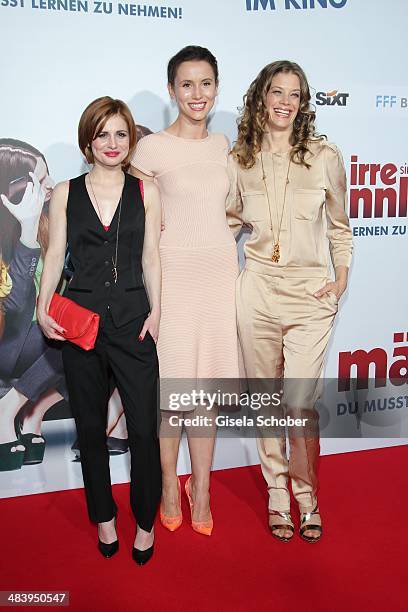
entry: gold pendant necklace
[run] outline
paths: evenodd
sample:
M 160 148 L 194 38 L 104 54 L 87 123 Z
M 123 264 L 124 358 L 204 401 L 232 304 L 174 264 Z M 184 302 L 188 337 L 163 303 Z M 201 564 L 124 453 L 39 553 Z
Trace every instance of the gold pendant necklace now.
M 279 242 L 275 242 L 277 243 L 274 243 L 272 255 L 271 257 L 272 261 L 276 263 L 279 262 L 280 256 L 280 249 Z
M 287 169 L 284 190 L 283 202 L 280 217 L 279 216 L 278 203 L 276 189 L 276 179 L 274 158 L 272 152 L 272 161 L 274 184 L 276 215 L 278 229 L 276 239 L 273 226 L 272 213 L 270 202 L 268 186 L 266 181 L 267 177 L 265 173 L 263 157 L 263 152 L 261 151 L 262 178 L 267 196 L 271 231 L 273 240 L 273 246 L 271 258 L 271 262 L 278 263 L 280 259 L 280 246 L 279 241 L 284 212 L 286 201 L 286 195 L 287 185 L 289 182 L 289 174 L 291 163 L 291 159 L 289 156 L 289 161 Z

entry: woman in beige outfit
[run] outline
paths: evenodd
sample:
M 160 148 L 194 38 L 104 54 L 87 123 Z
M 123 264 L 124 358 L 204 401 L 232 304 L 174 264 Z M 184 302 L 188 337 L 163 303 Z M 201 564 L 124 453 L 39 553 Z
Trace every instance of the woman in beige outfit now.
M 237 379 L 239 375 L 235 299 L 235 283 L 239 273 L 236 246 L 226 220 L 225 203 L 229 188 L 227 165 L 229 146 L 223 134 L 209 134 L 206 125 L 207 117 L 215 102 L 218 84 L 218 71 L 216 59 L 206 48 L 191 46 L 183 49 L 170 60 L 168 67 L 168 86 L 171 97 L 177 104 L 179 113 L 175 122 L 165 130 L 141 139 L 132 162 L 133 172 L 141 178 L 155 180 L 161 194 L 165 227 L 160 242 L 162 273 L 162 312 L 158 348 L 161 383 L 162 419 L 160 437 L 163 478 L 163 494 L 160 514 L 163 525 L 173 532 L 181 523 L 180 487 L 176 470 L 181 428 L 175 426 L 174 415 L 163 404 L 167 384 L 179 392 L 205 386 L 209 379 Z M 192 513 L 192 527 L 200 533 L 210 536 L 213 526 L 209 503 L 209 481 L 215 438 L 215 414 L 202 405 L 187 414 L 188 419 L 199 413 L 210 418 L 210 423 L 201 433 L 186 425 L 193 476 L 185 483 Z
M 265 427 L 259 430 L 258 445 L 262 470 L 269 490 L 269 524 L 273 535 L 286 542 L 292 537 L 294 528 L 290 512 L 288 477 L 301 513 L 300 535 L 309 542 L 316 542 L 322 534 L 321 521 L 317 503 L 317 464 L 319 453 L 318 421 L 314 405 L 318 395 L 318 380 L 322 372 L 324 358 L 340 297 L 346 289 L 352 249 L 352 237 L 346 212 L 346 177 L 341 155 L 337 147 L 316 136 L 314 125 L 315 115 L 310 106 L 310 93 L 305 74 L 298 65 L 287 61 L 278 61 L 266 66 L 251 85 L 245 97 L 237 141 L 230 158 L 231 188 L 226 211 L 230 227 L 238 232 L 244 223 L 253 229 L 245 247 L 246 263 L 237 283 L 238 326 L 247 375 L 253 387 L 256 379 L 285 379 L 283 403 L 286 413 L 308 418 L 306 429 L 289 429 L 290 459 L 286 458 L 285 435 L 278 435 Z M 336 279 L 331 281 L 329 273 L 329 251 Z

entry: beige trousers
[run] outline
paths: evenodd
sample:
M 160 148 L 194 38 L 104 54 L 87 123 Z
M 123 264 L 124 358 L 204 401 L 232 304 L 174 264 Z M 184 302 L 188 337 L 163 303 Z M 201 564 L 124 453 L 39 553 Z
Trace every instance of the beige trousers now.
M 268 487 L 270 510 L 288 511 L 290 507 L 288 483 L 290 477 L 293 493 L 302 512 L 312 511 L 317 503 L 317 467 L 320 449 L 319 442 L 318 416 L 314 405 L 319 396 L 319 381 L 322 371 L 325 354 L 337 308 L 337 297 L 332 293 L 317 299 L 313 294 L 331 279 L 322 275 L 322 270 L 316 270 L 316 276 L 311 276 L 311 269 L 307 269 L 308 277 L 302 277 L 302 269 L 272 269 L 270 274 L 265 274 L 265 266 L 260 274 L 255 262 L 248 262 L 237 281 L 237 305 L 238 329 L 244 357 L 245 367 L 251 390 L 251 379 L 259 379 L 253 382 L 259 392 L 260 379 L 283 379 L 284 394 L 281 406 L 271 410 L 275 416 L 290 415 L 309 419 L 307 428 L 288 428 L 289 450 L 289 462 L 286 453 L 286 435 L 283 430 L 280 435 L 271 435 L 271 430 L 265 427 L 259 428 L 257 441 L 262 471 Z

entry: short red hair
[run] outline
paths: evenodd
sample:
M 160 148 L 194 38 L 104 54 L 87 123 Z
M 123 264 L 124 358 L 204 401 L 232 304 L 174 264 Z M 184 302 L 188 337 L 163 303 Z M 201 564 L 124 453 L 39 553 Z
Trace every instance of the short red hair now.
M 128 169 L 132 157 L 136 146 L 137 138 L 136 126 L 133 117 L 129 108 L 122 100 L 114 99 L 109 96 L 104 96 L 95 100 L 88 105 L 81 116 L 78 127 L 78 144 L 88 163 L 94 163 L 94 158 L 91 147 L 91 143 L 103 128 L 109 118 L 116 115 L 120 115 L 125 121 L 127 125 L 129 134 L 129 150 L 128 154 L 122 163 L 124 170 Z

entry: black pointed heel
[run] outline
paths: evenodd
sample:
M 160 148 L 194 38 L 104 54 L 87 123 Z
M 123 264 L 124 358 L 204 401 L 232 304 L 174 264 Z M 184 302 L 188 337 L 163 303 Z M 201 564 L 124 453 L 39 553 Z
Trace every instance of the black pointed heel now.
M 154 545 L 151 546 L 151 547 L 145 550 L 140 550 L 134 547 L 133 546 L 132 553 L 132 557 L 135 562 L 139 565 L 141 566 L 146 564 L 151 558 L 153 554 L 154 550 Z
M 101 541 L 99 537 L 98 535 L 98 549 L 105 558 L 110 558 L 119 551 L 119 540 L 117 539 L 113 542 L 108 544 Z M 115 531 L 116 529 L 116 517 L 115 515 L 114 521 Z
M 105 543 L 100 540 L 98 540 L 98 548 L 102 555 L 106 558 L 110 558 L 119 551 L 119 541 L 117 540 L 112 543 L 108 544 Z

